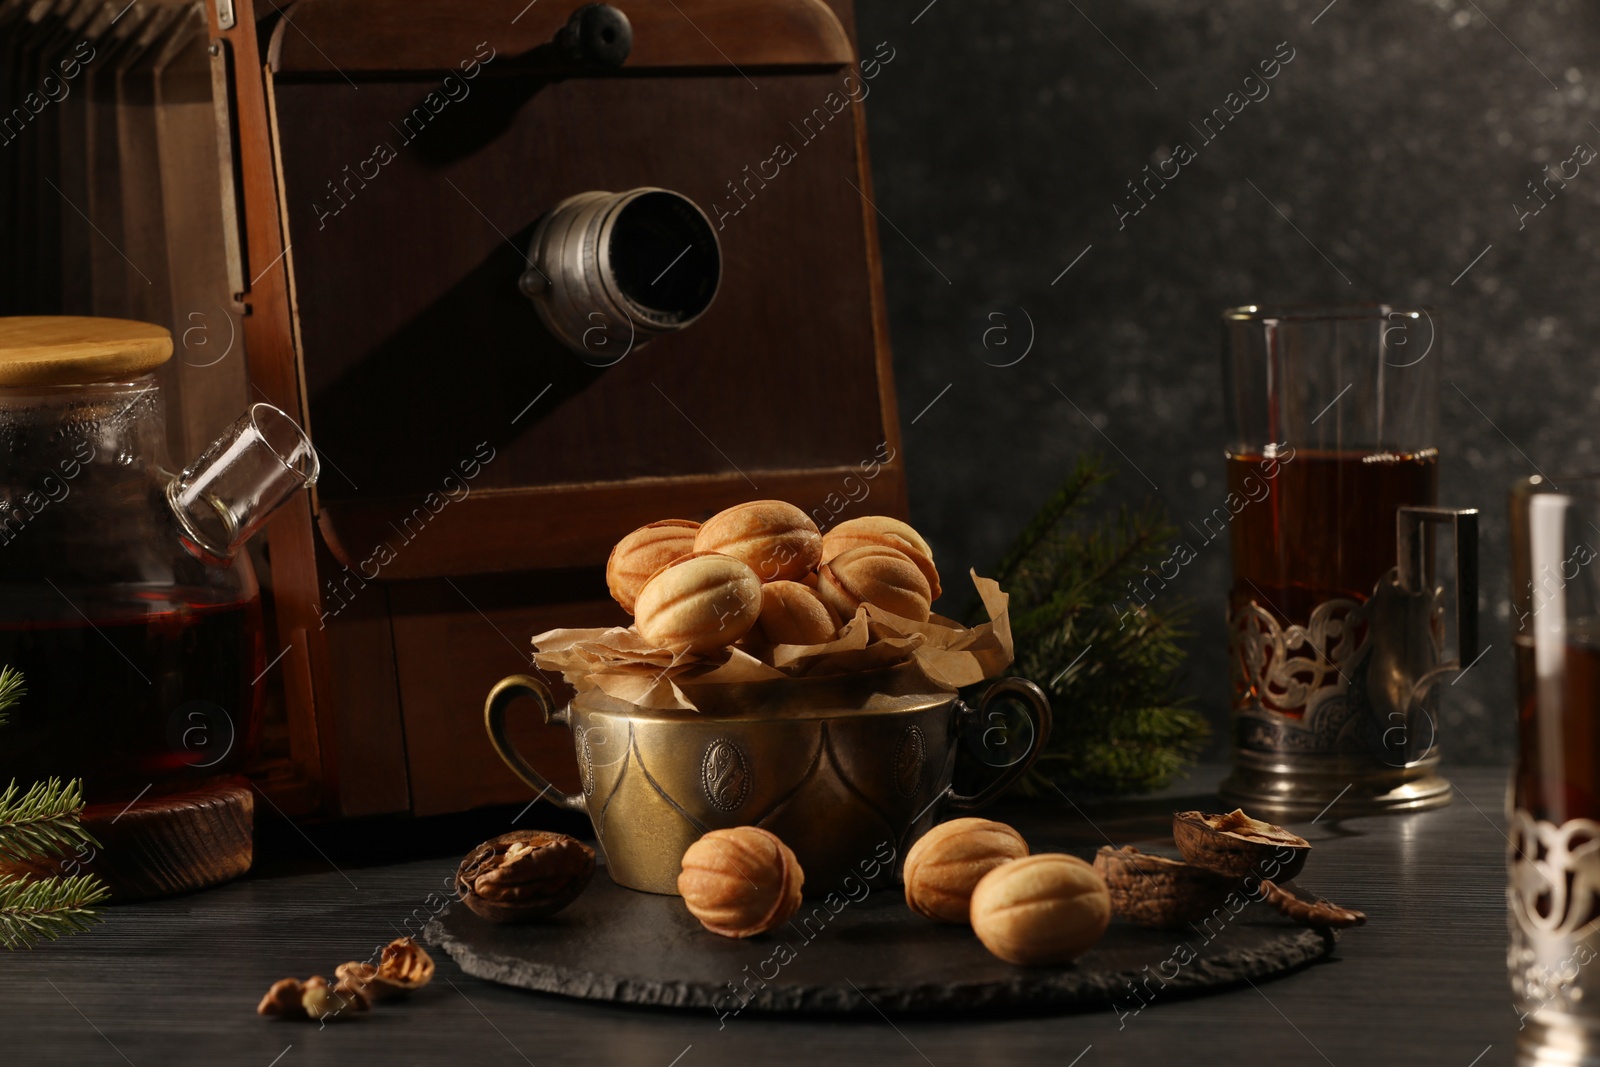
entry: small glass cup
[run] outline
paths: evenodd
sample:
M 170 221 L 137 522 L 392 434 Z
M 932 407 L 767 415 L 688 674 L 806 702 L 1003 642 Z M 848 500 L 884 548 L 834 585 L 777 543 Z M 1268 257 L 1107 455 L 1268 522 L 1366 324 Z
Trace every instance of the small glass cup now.
M 184 531 L 185 538 L 201 556 L 216 560 L 231 559 L 285 500 L 299 490 L 316 484 L 320 469 L 319 458 L 308 436 L 290 416 L 272 404 L 256 402 L 167 486 L 167 498 Z

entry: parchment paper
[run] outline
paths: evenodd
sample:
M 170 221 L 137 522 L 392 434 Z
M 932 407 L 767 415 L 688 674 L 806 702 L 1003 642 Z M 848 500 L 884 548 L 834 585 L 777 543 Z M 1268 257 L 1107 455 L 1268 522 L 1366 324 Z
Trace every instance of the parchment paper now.
M 619 700 L 649 708 L 699 710 L 679 683 L 699 686 L 756 682 L 785 678 L 847 675 L 914 662 L 935 690 L 952 692 L 998 674 L 1011 664 L 1014 652 L 1008 612 L 1008 596 L 993 580 L 969 572 L 990 620 L 970 628 L 936 614 L 923 624 L 863 603 L 834 639 L 824 644 L 764 646 L 753 641 L 702 654 L 675 652 L 648 645 L 633 628 L 552 629 L 533 638 L 537 666 L 559 673 L 580 693 L 596 688 Z

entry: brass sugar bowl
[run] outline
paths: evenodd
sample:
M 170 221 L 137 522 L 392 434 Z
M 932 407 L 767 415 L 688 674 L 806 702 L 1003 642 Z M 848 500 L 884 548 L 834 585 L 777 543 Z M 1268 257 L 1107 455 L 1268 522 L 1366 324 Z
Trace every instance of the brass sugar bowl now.
M 1053 718 L 1047 697 L 1033 682 L 1011 677 L 992 683 L 974 710 L 950 692 L 932 692 L 919 671 L 903 666 L 862 674 L 685 687 L 699 710 L 651 709 L 620 701 L 595 688 L 584 691 L 559 710 L 546 684 L 528 675 L 512 675 L 497 683 L 485 703 L 485 725 L 498 754 L 525 783 L 567 809 L 588 812 L 614 881 L 631 889 L 674 895 L 682 856 L 689 846 L 709 830 L 750 824 L 772 831 L 794 851 L 805 873 L 807 892 L 827 892 L 853 876 L 875 886 L 896 884 L 906 848 L 947 814 L 980 810 L 1027 772 L 1048 739 Z M 522 695 L 538 701 L 546 720 L 570 727 L 583 794 L 571 796 L 553 787 L 511 744 L 504 729 L 507 706 Z M 993 763 L 1002 769 L 977 795 L 962 795 L 951 786 L 958 745 L 963 736 L 984 736 L 983 725 L 1007 721 L 998 708 L 1006 702 L 1020 702 L 1032 729 L 1024 751 Z

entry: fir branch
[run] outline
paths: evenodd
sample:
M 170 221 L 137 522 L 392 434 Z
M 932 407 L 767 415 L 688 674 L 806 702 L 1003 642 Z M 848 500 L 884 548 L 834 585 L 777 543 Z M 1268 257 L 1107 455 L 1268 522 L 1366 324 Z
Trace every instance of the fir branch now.
M 81 875 L 65 878 L 32 879 L 0 874 L 0 944 L 8 949 L 31 948 L 43 941 L 83 931 L 101 920 L 90 908 L 108 897 L 108 888 L 92 875 Z
M 1056 789 L 1108 793 L 1152 790 L 1168 784 L 1199 754 L 1210 727 L 1174 690 L 1184 660 L 1182 624 L 1190 607 L 1170 592 L 1140 607 L 1129 592 L 1157 574 L 1179 533 L 1153 504 L 1099 515 L 1091 512 L 1096 495 L 1112 474 L 1101 456 L 1084 456 L 1001 559 L 997 579 L 1009 595 L 1016 656 L 1012 671 L 1044 687 L 1055 706 L 1072 712 L 1058 721 L 1049 746 L 1019 788 L 1027 795 L 1053 795 Z
M 0 858 L 16 861 L 65 853 L 85 844 L 97 844 L 77 820 L 84 806 L 81 780 L 75 779 L 64 783 L 52 777 L 48 781 L 36 783 L 19 797 L 17 784 L 14 779 L 0 796 Z
M 1054 531 L 1062 519 L 1071 513 L 1088 494 L 1111 477 L 1094 456 L 1081 457 L 1072 474 L 1031 520 L 995 568 L 994 580 L 1003 587 L 1010 583 L 1022 565 Z
M 0 725 L 4 725 L 7 720 L 4 712 L 15 706 L 26 693 L 22 673 L 9 666 L 0 667 Z

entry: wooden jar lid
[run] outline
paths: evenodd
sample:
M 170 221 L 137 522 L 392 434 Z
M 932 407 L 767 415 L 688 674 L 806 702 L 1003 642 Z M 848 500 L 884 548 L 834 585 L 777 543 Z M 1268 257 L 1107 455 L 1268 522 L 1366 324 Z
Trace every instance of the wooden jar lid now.
M 0 386 L 65 385 L 136 378 L 163 364 L 173 352 L 170 331 L 158 325 L 125 319 L 71 316 L 0 317 Z

